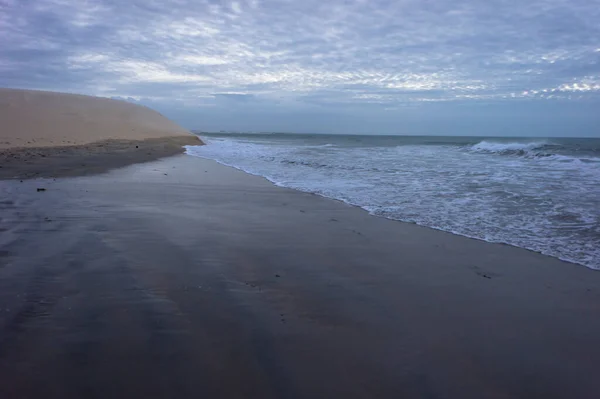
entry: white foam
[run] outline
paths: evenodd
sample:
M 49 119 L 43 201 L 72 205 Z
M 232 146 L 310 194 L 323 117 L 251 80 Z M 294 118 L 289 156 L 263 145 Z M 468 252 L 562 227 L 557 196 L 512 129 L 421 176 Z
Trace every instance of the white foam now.
M 522 151 L 524 152 L 529 151 L 535 149 L 541 148 L 548 144 L 545 142 L 533 142 L 525 143 L 519 142 L 503 143 L 495 142 L 483 141 L 476 144 L 471 147 L 472 150 L 480 152 L 495 153 L 501 153 Z

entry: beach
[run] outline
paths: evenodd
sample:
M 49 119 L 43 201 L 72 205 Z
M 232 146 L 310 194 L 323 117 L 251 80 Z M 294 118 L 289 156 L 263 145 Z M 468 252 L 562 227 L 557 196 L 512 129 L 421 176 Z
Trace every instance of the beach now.
M 2 228 L 0 389 L 2 397 L 194 397 L 321 397 L 594 398 L 599 387 L 594 371 L 600 352 L 596 342 L 600 326 L 597 316 L 598 273 L 518 248 L 487 243 L 372 216 L 359 209 L 335 201 L 274 186 L 264 180 L 206 160 L 182 155 L 98 175 L 71 179 L 2 181 Z
M 598 305 L 600 298 L 600 275 L 594 270 L 516 247 L 480 241 L 412 224 L 375 217 L 360 208 L 312 194 L 275 186 L 267 180 L 205 159 L 182 154 L 166 157 L 163 152 L 141 164 L 130 152 L 106 151 L 113 161 L 100 169 L 68 168 L 68 175 L 50 156 L 39 159 L 47 178 L 0 179 L 0 398 L 146 397 L 151 398 L 223 397 L 232 398 L 596 398 L 600 385 L 595 370 L 600 358 Z M 68 149 L 83 160 L 89 156 L 77 146 Z M 11 177 L 19 174 L 19 166 L 4 168 Z

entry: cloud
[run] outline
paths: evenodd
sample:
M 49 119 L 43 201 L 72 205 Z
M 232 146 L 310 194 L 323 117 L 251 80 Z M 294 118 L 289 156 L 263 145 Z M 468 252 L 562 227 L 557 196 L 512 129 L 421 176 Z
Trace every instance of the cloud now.
M 107 96 L 177 102 L 193 105 L 221 104 L 224 96 L 243 98 L 245 103 L 312 104 L 319 107 L 369 104 L 391 109 L 417 103 L 476 102 L 529 100 L 545 101 L 558 99 L 588 101 L 600 97 L 600 2 L 596 0 L 534 0 L 523 3 L 500 0 L 430 0 L 340 0 L 325 2 L 319 0 L 291 1 L 257 0 L 244 1 L 167 0 L 34 0 L 27 2 L 0 0 L 0 86 L 69 91 Z

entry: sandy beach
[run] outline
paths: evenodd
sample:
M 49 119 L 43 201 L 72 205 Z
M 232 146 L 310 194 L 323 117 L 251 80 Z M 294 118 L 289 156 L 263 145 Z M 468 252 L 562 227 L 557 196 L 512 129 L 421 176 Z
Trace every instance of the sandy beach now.
M 24 151 L 13 164 L 3 163 L 0 196 L 0 398 L 184 398 L 201 397 L 214 398 L 597 398 L 600 386 L 595 370 L 600 359 L 598 305 L 600 298 L 600 273 L 519 248 L 474 240 L 410 224 L 375 217 L 358 208 L 311 194 L 275 186 L 264 179 L 211 161 L 182 154 L 169 157 L 163 146 L 176 153 L 186 141 L 199 142 L 184 131 L 159 129 L 160 133 L 131 137 L 122 120 L 120 136 L 93 135 L 70 146 L 25 148 L 45 155 L 32 160 Z M 136 159 L 134 148 L 156 140 L 156 152 Z M 23 142 L 11 139 L 4 127 L 2 142 L 11 142 L 9 150 L 21 151 Z M 15 175 L 42 176 L 55 178 L 12 179 Z M 59 147 L 68 161 L 56 159 Z M 36 161 L 34 171 L 22 164 Z

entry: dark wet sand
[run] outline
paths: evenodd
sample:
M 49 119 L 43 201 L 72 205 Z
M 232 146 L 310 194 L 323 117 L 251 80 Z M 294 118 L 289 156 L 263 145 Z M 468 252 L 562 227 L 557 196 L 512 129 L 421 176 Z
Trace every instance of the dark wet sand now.
M 274 186 L 264 180 L 205 160 L 181 155 L 94 176 L 52 180 L 0 181 L 0 398 L 516 398 L 598 398 L 600 386 L 597 370 L 600 359 L 600 273 L 520 249 L 476 241 L 416 226 L 369 216 L 366 212 L 335 201 Z
M 116 168 L 138 163 L 148 162 L 181 153 L 184 145 L 201 145 L 200 139 L 195 135 L 186 135 L 158 138 L 128 140 L 120 139 L 102 140 L 89 144 L 36 147 L 0 148 L 0 179 L 13 179 L 76 176 L 101 173 Z

